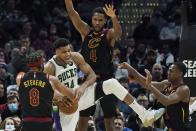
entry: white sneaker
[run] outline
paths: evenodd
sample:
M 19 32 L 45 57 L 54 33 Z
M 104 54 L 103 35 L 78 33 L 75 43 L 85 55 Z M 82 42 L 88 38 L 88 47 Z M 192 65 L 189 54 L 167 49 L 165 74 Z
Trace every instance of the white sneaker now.
M 196 112 L 196 99 L 189 107 L 189 112 L 190 116 L 195 110 Z
M 152 123 L 159 119 L 163 114 L 164 114 L 165 110 L 164 108 L 161 108 L 157 110 L 145 110 L 141 116 L 139 116 L 144 126 L 147 127 L 151 125 L 152 125 Z

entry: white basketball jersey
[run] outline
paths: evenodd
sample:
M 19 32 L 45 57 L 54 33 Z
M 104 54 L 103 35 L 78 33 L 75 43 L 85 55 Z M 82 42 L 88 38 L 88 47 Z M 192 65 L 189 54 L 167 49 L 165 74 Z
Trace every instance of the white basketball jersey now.
M 55 76 L 63 83 L 69 88 L 76 89 L 74 88 L 78 87 L 78 79 L 77 66 L 72 59 L 71 62 L 65 66 L 59 65 L 57 61 L 56 60 L 56 56 L 53 56 L 49 61 L 53 63 L 55 67 Z

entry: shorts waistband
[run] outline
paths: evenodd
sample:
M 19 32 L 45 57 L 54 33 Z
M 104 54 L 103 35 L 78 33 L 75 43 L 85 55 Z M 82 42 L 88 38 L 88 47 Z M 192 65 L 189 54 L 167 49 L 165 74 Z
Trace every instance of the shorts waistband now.
M 96 74 L 96 78 L 105 79 L 109 79 L 113 77 L 112 75 L 105 75 L 101 74 L 103 75 L 99 74 Z
M 23 121 L 27 122 L 31 122 L 29 121 L 34 122 L 48 122 L 52 120 L 50 117 L 25 117 L 24 116 Z

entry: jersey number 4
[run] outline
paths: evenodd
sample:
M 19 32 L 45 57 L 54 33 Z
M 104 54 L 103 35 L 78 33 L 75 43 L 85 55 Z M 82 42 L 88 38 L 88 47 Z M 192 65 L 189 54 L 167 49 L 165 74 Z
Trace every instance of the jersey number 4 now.
M 93 48 L 90 52 L 90 59 L 94 62 L 96 62 L 97 61 L 96 50 L 94 49 Z
M 35 88 L 33 88 L 29 91 L 30 101 L 30 105 L 33 106 L 38 106 L 39 104 L 39 90 Z
M 69 85 L 69 82 L 65 83 L 65 85 L 69 88 L 74 88 L 74 82 L 73 79 Z

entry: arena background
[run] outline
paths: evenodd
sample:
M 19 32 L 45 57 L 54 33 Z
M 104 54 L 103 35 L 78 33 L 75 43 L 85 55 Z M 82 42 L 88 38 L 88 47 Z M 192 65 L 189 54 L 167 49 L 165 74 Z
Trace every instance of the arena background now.
M 196 28 L 195 23 L 196 23 L 192 16 L 195 12 L 194 10 L 190 11 L 190 9 L 187 5 L 187 3 L 184 3 L 182 6 L 182 23 L 183 25 L 181 38 L 180 43 L 180 48 L 179 52 L 180 57 L 180 61 L 182 61 L 186 64 L 187 68 L 187 73 L 185 76 L 184 81 L 190 88 L 191 92 L 191 96 L 194 97 L 196 96 L 196 64 L 194 67 L 194 62 L 196 63 L 196 42 Z M 191 116 L 192 118 L 192 131 L 195 131 L 196 129 L 196 113 L 195 113 Z M 193 9 L 195 9 L 195 5 L 193 5 Z

